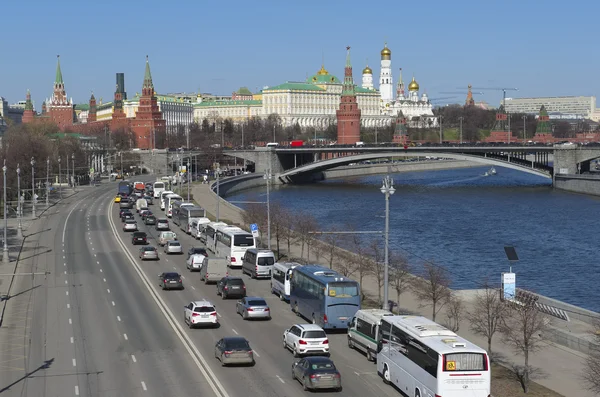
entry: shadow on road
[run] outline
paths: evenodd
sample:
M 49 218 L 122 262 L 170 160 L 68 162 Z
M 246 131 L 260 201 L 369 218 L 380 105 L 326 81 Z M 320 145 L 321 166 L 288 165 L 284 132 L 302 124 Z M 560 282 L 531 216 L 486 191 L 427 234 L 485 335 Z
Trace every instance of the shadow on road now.
M 18 259 L 21 261 L 26 260 L 37 256 L 53 252 L 53 250 L 51 249 L 46 249 L 46 251 L 40 252 L 26 257 L 22 257 Z
M 2 393 L 8 390 L 12 387 L 24 380 L 30 377 L 39 371 L 42 370 L 48 369 L 53 363 L 54 362 L 54 358 L 52 358 L 52 359 L 44 361 L 44 364 L 43 364 L 34 370 L 26 374 L 12 383 L 0 389 L 0 393 Z
M 24 294 L 37 288 L 41 286 L 41 284 L 29 288 L 25 290 L 24 290 L 12 295 L 10 295 L 5 299 L 8 300 L 14 298 L 20 295 Z

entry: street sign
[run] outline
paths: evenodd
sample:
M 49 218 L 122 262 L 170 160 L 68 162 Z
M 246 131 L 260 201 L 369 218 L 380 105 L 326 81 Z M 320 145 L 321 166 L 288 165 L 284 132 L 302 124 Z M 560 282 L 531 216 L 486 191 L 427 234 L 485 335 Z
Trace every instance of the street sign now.
M 94 172 L 94 168 L 90 168 L 90 173 L 93 174 Z
M 251 224 L 250 226 L 251 232 L 254 238 L 259 236 L 259 232 L 258 225 L 256 224 Z

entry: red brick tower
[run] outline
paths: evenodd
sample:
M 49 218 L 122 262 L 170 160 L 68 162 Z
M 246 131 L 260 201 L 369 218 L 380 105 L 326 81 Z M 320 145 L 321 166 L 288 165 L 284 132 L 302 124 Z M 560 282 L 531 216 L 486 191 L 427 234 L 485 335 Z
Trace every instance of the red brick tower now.
M 46 101 L 46 111 L 51 121 L 55 123 L 62 130 L 67 128 L 73 126 L 74 114 L 73 101 L 68 99 L 66 93 L 61 70 L 59 56 L 57 56 L 58 59 L 53 94 L 49 101 Z
M 28 89 L 27 91 L 26 98 L 26 102 L 24 112 L 22 118 L 22 123 L 29 123 L 34 121 L 35 113 L 31 99 L 30 91 Z
M 93 123 L 97 121 L 97 111 L 96 100 L 94 96 L 93 91 L 92 93 L 89 102 L 89 108 L 87 122 L 89 123 Z
M 139 106 L 137 110 L 135 119 L 132 123 L 132 128 L 137 141 L 137 147 L 143 149 L 164 148 L 164 138 L 166 131 L 166 124 L 159 109 L 152 80 L 148 58 L 146 56 L 146 64 L 144 80 L 142 90 L 142 94 L 139 100 Z
M 465 103 L 465 107 L 475 106 L 475 102 L 473 98 L 472 89 L 472 85 L 469 84 L 468 86 L 468 90 L 467 97 Z
M 393 142 L 398 143 L 403 145 L 407 144 L 408 138 L 407 126 L 406 125 L 407 121 L 405 116 L 404 116 L 402 111 L 400 110 L 396 117 L 395 125 L 395 129 L 393 135 Z
M 336 112 L 337 120 L 337 144 L 354 144 L 360 141 L 360 125 L 361 111 L 358 106 L 352 72 L 352 68 L 350 60 L 350 48 L 348 45 L 347 50 L 347 55 L 342 93 L 340 107 Z

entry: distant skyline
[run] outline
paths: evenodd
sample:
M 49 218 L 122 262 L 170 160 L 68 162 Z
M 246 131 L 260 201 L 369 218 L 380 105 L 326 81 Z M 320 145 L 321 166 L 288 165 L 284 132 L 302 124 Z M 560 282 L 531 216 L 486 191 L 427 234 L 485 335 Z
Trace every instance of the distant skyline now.
M 171 5 L 162 2 L 133 0 L 128 2 L 106 0 L 100 4 L 62 0 L 51 2 L 34 0 L 27 2 L 10 2 L 3 5 L 3 49 L 0 64 L 0 94 L 12 104 L 24 99 L 29 88 L 38 112 L 43 100 L 51 96 L 56 66 L 56 55 L 60 54 L 66 90 L 75 103 L 87 103 L 93 90 L 97 100 L 112 101 L 117 71 L 125 73 L 125 87 L 129 97 L 141 91 L 146 54 L 149 56 L 155 88 L 159 94 L 202 91 L 226 96 L 244 85 L 254 91 L 288 81 L 303 81 L 323 65 L 333 76 L 343 77 L 346 45 L 351 45 L 355 84 L 361 85 L 362 71 L 368 62 L 378 83 L 380 52 L 386 41 L 391 51 L 395 85 L 402 67 L 405 84 L 414 76 L 431 99 L 456 96 L 434 104 L 463 103 L 468 84 L 478 87 L 516 87 L 520 91 L 507 93 L 508 97 L 554 96 L 578 95 L 594 96 L 600 93 L 597 69 L 600 60 L 593 31 L 600 5 L 589 1 L 576 0 L 566 3 L 555 0 L 540 2 L 503 1 L 501 5 L 469 0 L 458 2 L 437 1 L 407 3 L 321 2 L 310 0 L 296 3 L 267 0 L 259 2 L 231 1 L 227 3 L 182 1 Z M 502 91 L 473 89 L 485 93 L 474 97 L 497 107 L 502 97 Z M 465 94 L 440 94 L 447 91 Z

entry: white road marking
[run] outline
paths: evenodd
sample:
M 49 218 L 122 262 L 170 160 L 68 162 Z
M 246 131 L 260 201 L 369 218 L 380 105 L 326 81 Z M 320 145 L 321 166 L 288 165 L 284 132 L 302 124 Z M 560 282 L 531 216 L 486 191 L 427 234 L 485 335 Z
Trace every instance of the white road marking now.
M 354 372 L 357 376 L 361 376 L 360 375 L 358 372 L 354 371 Z
M 253 354 L 260 358 L 260 356 L 255 349 L 251 349 L 253 350 Z
M 174 267 L 173 265 L 173 269 L 176 269 L 175 265 Z
M 75 368 L 76 364 L 76 360 L 74 357 L 72 360 L 72 364 Z
M 128 337 L 126 333 L 124 334 L 123 335 L 125 340 L 128 340 Z
M 107 279 L 103 278 L 103 281 L 106 282 L 106 280 Z
M 70 309 L 70 303 L 67 303 L 67 309 Z
M 74 342 L 74 337 L 70 337 L 70 343 L 73 344 Z
M 193 286 L 190 287 L 195 290 L 196 288 Z
M 217 313 L 218 317 L 221 317 L 221 314 L 219 313 Z
M 114 305 L 115 307 L 115 302 L 114 301 L 111 302 L 113 307 Z
M 67 266 L 67 263 L 65 261 L 64 266 Z
M 68 320 L 70 325 L 71 323 L 72 325 L 72 319 L 70 318 Z
M 69 295 L 69 291 L 65 291 L 66 295 L 68 296 Z
M 110 289 L 107 289 L 107 291 L 110 295 Z
M 117 319 L 120 323 L 121 321 L 121 320 L 120 316 L 117 316 Z
M 100 269 L 100 272 L 103 272 L 103 269 Z
M 185 279 L 185 276 L 184 275 L 180 276 L 184 279 Z
M 100 263 L 98 260 L 97 262 L 98 266 Z
M 97 254 L 94 254 L 94 257 L 97 257 Z
M 65 284 L 68 284 L 68 280 L 65 280 Z
M 66 259 L 66 256 L 63 255 L 63 259 Z
M 275 376 L 279 379 L 280 382 L 285 384 L 285 381 L 278 375 Z
M 75 386 L 75 395 L 78 396 L 79 394 L 79 387 L 77 386 Z
M 141 381 L 141 384 L 144 391 L 147 391 L 147 389 L 146 385 L 144 381 Z
M 65 276 L 67 273 L 66 269 L 64 272 Z
M 93 246 L 92 249 L 93 250 L 94 250 Z
M 135 356 L 136 355 L 131 355 L 132 360 L 135 364 L 137 361 L 137 360 Z
M 63 229 L 62 238 L 62 242 L 64 246 L 65 241 L 66 229 L 68 222 L 70 216 L 77 206 L 77 203 L 71 210 L 67 216 L 65 220 L 65 223 Z
M 237 336 L 238 334 L 238 332 L 234 329 L 232 329 L 232 333 L 233 331 Z

